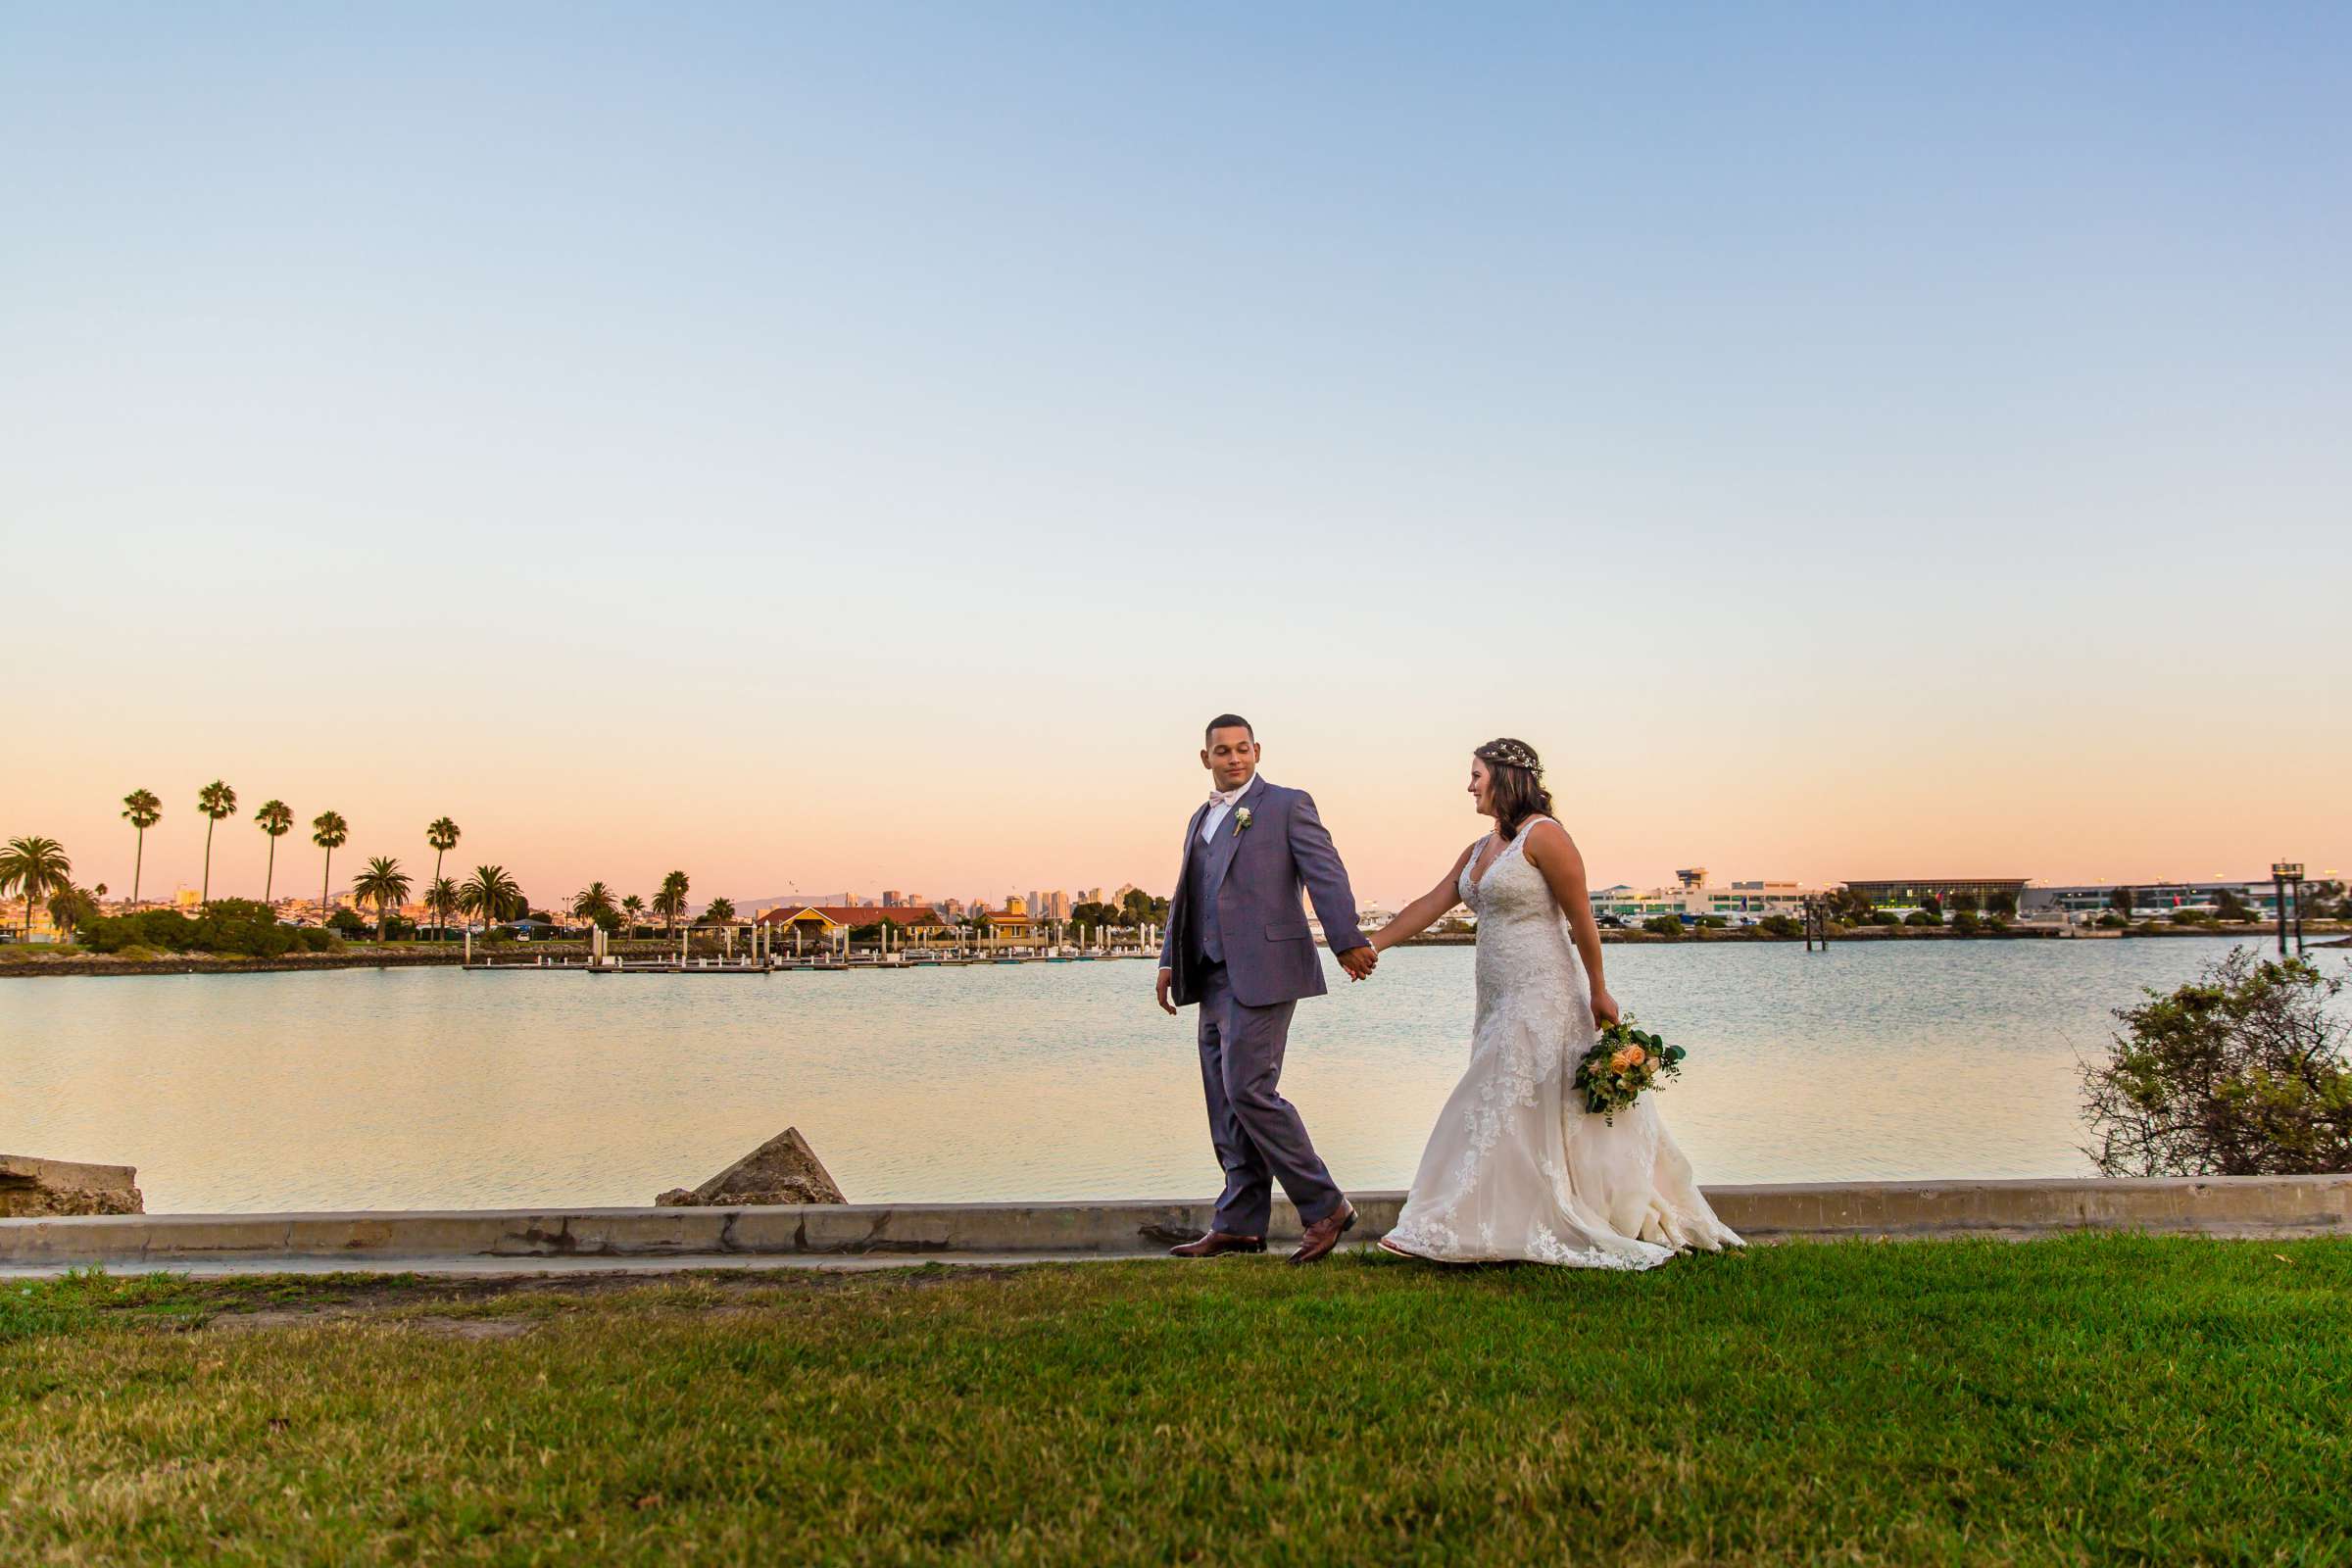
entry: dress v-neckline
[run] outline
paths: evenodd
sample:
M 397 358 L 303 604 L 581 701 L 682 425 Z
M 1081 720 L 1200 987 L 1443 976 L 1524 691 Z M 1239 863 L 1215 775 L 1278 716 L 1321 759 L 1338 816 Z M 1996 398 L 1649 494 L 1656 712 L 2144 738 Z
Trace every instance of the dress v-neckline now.
M 1478 857 L 1474 855 L 1469 869 L 1469 888 L 1474 893 L 1482 890 L 1485 882 L 1504 858 L 1525 835 L 1524 826 L 1520 835 L 1504 843 L 1481 871 L 1478 862 Z M 1492 831 L 1487 837 L 1488 841 L 1495 840 L 1497 834 Z
M 1467 869 L 1469 890 L 1474 893 L 1480 891 L 1504 858 L 1524 845 L 1533 827 L 1538 823 L 1552 818 L 1534 815 L 1523 821 L 1517 835 L 1505 842 L 1482 871 L 1478 864 L 1479 856 L 1474 855 Z M 1487 842 L 1498 838 L 1498 830 L 1491 830 L 1486 839 L 1481 841 L 1481 850 Z

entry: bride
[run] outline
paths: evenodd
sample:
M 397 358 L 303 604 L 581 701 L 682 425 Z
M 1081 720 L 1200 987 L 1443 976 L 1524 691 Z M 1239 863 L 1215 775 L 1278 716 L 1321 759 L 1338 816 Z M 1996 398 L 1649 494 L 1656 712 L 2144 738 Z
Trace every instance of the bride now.
M 1384 952 L 1426 929 L 1458 901 L 1477 914 L 1476 1019 L 1469 1065 L 1433 1131 L 1397 1224 L 1379 1244 L 1393 1253 L 1448 1262 L 1530 1260 L 1567 1266 L 1644 1270 L 1690 1247 L 1714 1250 L 1743 1245 L 1712 1212 L 1647 1093 L 1611 1123 L 1584 1109 L 1573 1081 L 1577 1063 L 1619 1008 L 1602 980 L 1602 955 L 1580 853 L 1555 820 L 1534 750 L 1505 737 L 1474 752 L 1468 792 L 1496 829 L 1462 853 L 1447 876 L 1370 938 Z

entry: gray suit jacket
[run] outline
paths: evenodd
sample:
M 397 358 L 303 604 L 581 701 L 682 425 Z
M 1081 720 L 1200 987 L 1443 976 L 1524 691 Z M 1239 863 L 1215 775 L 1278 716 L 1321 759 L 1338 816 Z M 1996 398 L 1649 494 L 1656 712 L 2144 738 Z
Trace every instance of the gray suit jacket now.
M 1307 793 L 1272 784 L 1257 775 L 1205 846 L 1199 840 L 1207 803 L 1196 809 L 1186 827 L 1184 851 L 1159 964 L 1173 971 L 1172 998 L 1179 1005 L 1198 1002 L 1200 991 L 1192 927 L 1200 912 L 1189 907 L 1186 893 L 1191 857 L 1206 854 L 1204 896 L 1214 900 L 1232 995 L 1245 1005 L 1264 1006 L 1323 994 L 1328 988 L 1302 908 L 1300 891 L 1303 886 L 1335 954 L 1367 945 L 1344 864 Z M 1247 808 L 1251 824 L 1244 830 L 1238 818 Z

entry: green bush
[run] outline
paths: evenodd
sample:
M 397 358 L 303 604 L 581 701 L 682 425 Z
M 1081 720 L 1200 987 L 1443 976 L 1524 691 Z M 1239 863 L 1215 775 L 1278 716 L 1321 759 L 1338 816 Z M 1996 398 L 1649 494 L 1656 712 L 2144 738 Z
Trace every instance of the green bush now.
M 1933 928 L 1941 926 L 1942 922 L 1939 916 L 1923 907 L 1915 910 L 1903 919 L 1902 924 L 1909 927 Z
M 2352 1026 L 2333 1007 L 2347 982 L 2301 958 L 2271 962 L 2240 947 L 2172 993 L 2150 990 L 2143 1004 L 2115 1011 L 2125 1030 L 2114 1037 L 2109 1057 L 2082 1070 L 2088 1120 L 2102 1142 L 2087 1153 L 2108 1176 L 2253 1175 L 2352 1172 Z
M 81 935 L 82 946 L 102 954 L 118 954 L 137 948 L 161 953 L 200 953 L 238 956 L 274 957 L 293 950 L 326 951 L 334 945 L 329 933 L 280 926 L 268 906 L 247 900 L 218 900 L 190 918 L 169 908 L 97 919 Z
M 2129 921 L 2118 913 L 2108 912 L 2100 915 L 2096 922 L 2097 927 L 2104 929 L 2122 929 L 2128 927 Z
M 1867 916 L 1867 923 L 1874 926 L 1886 927 L 1896 927 L 1902 923 L 1902 918 L 1889 910 L 1876 909 Z
M 1709 914 L 1695 917 L 1696 928 L 1707 930 L 1719 930 L 1728 928 L 1728 920 L 1722 916 Z
M 366 935 L 369 929 L 367 921 L 353 910 L 337 909 L 328 918 L 326 924 L 329 929 L 346 938 L 356 938 Z
M 1669 937 L 1681 937 L 1684 932 L 1684 924 L 1678 916 L 1669 914 L 1658 914 L 1642 920 L 1642 929 L 1652 934 Z
M 1786 914 L 1777 913 L 1766 916 L 1758 922 L 1757 929 L 1766 935 L 1777 938 L 1793 938 L 1803 935 L 1803 923 L 1796 918 Z
M 1976 935 L 1983 927 L 1983 923 L 1975 912 L 1964 909 L 1952 914 L 1949 924 L 1956 935 L 1971 936 Z
M 2214 915 L 2206 911 L 2183 907 L 2176 909 L 2170 915 L 2171 921 L 2176 924 L 2190 926 L 2209 926 L 2216 923 Z

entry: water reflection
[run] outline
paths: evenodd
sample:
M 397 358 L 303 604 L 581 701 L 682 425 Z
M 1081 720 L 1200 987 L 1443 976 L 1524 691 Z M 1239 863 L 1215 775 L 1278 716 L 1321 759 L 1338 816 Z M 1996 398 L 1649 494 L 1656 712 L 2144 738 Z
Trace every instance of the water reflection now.
M 855 1200 L 1206 1195 L 1214 1189 L 1190 1025 L 1152 1008 L 1149 966 L 1125 962 L 735 980 L 396 971 L 0 983 L 0 1151 L 138 1164 L 151 1211 L 645 1203 L 660 1190 L 700 1181 L 788 1123 L 803 1129 Z M 2075 1066 L 2142 985 L 2175 985 L 2225 950 L 2217 941 L 1847 945 L 1812 956 L 1787 946 L 1610 949 L 1611 987 L 1627 1005 L 1694 1052 L 1689 1075 L 1661 1104 L 1707 1182 L 2068 1174 L 2083 1171 Z M 1471 954 L 1432 948 L 1390 954 L 1376 979 L 1299 1007 L 1285 1082 L 1339 1179 L 1360 1189 L 1403 1186 L 1467 1049 Z

